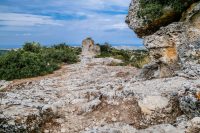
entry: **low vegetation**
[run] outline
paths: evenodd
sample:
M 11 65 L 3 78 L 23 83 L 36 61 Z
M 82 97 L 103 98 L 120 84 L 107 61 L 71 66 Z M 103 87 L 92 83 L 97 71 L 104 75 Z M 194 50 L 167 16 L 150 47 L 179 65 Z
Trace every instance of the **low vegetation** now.
M 43 47 L 38 43 L 32 42 L 34 43 L 25 43 L 25 44 L 22 49 L 9 51 L 9 52 L 1 56 L 0 57 L 0 80 L 9 80 L 25 78 L 39 76 L 51 73 L 56 70 L 59 69 L 62 63 L 67 63 L 69 64 L 74 63 L 78 61 L 78 55 L 80 52 L 80 48 L 76 48 L 70 47 L 64 44 L 59 44 L 49 48 L 50 47 Z
M 140 0 L 141 9 L 140 9 L 138 13 L 138 17 L 145 19 L 147 22 L 148 23 L 153 21 L 158 18 L 159 18 L 165 14 L 171 12 L 182 15 L 180 14 L 189 7 L 188 6 L 195 2 L 199 0 Z
M 1 56 L 7 53 L 9 51 L 7 50 L 0 50 L 0 56 Z
M 103 44 L 105 45 L 99 45 L 101 49 L 101 54 L 95 57 L 97 58 L 112 57 L 116 59 L 120 59 L 124 62 L 122 63 L 117 64 L 115 63 L 110 64 L 112 65 L 116 65 L 127 66 L 127 65 L 139 68 L 142 68 L 145 63 L 146 65 L 149 61 L 149 55 L 148 51 L 144 50 L 122 50 L 124 49 L 119 50 L 115 48 L 111 47 L 112 46 L 107 43 Z
M 60 44 L 54 45 L 51 47 L 46 47 L 42 46 L 38 43 L 32 42 L 28 42 L 24 44 L 24 45 L 21 49 L 2 52 L 0 58 L 0 80 L 9 80 L 25 78 L 40 76 L 52 73 L 54 71 L 60 68 L 60 66 L 64 63 L 70 64 L 78 62 L 79 60 L 78 56 L 81 52 L 81 48 L 71 47 L 65 44 Z M 112 47 L 107 43 L 103 44 L 105 45 L 100 45 L 101 50 L 101 54 L 96 57 L 97 58 L 112 57 L 118 59 L 122 59 L 123 63 L 117 64 L 113 63 L 109 65 L 119 65 L 123 66 L 128 65 L 140 68 L 149 61 L 148 54 L 149 53 L 145 50 L 119 50 Z

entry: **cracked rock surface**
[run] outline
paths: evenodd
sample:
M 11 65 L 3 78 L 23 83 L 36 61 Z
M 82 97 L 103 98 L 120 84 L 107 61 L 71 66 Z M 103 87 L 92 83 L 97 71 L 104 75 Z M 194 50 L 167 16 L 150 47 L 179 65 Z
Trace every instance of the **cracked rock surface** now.
M 98 133 L 119 131 L 117 132 L 127 133 L 127 131 L 136 132 L 150 132 L 159 131 L 164 133 L 173 132 L 185 132 L 187 126 L 181 126 L 179 123 L 183 123 L 183 119 L 176 125 L 177 117 L 184 115 L 179 104 L 179 100 L 183 97 L 178 92 L 185 89 L 186 86 L 196 86 L 200 85 L 200 80 L 196 79 L 190 80 L 183 77 L 176 77 L 150 80 L 144 81 L 135 79 L 134 76 L 141 72 L 139 70 L 133 67 L 123 66 L 108 66 L 112 61 L 116 62 L 120 62 L 119 60 L 108 58 L 98 59 L 82 57 L 81 62 L 76 64 L 69 65 L 65 65 L 53 74 L 42 77 L 27 79 L 17 80 L 10 82 L 6 88 L 1 93 L 0 110 L 0 132 L 6 133 L 19 132 L 71 133 L 86 132 L 96 132 Z M 195 129 L 199 125 L 195 124 Z M 186 123 L 190 120 L 188 119 Z

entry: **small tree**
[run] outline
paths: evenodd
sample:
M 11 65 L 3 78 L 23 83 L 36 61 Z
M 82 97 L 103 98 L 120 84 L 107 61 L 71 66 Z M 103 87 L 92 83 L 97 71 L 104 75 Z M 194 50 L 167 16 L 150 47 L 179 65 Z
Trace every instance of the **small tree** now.
M 41 45 L 39 43 L 33 42 L 26 42 L 23 46 L 23 50 L 30 52 L 37 53 L 39 53 L 41 49 Z
M 59 43 L 61 44 L 57 44 L 53 46 L 53 48 L 58 49 L 65 49 L 69 48 L 68 44 L 67 46 L 66 43 Z

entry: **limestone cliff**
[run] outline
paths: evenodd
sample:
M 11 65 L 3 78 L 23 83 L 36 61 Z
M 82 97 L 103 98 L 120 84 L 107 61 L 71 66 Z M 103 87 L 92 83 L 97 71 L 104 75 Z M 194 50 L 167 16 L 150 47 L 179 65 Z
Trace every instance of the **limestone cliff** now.
M 144 78 L 148 79 L 156 77 L 169 77 L 175 75 L 179 75 L 192 78 L 197 78 L 200 74 L 200 66 L 199 62 L 200 54 L 200 2 L 196 2 L 196 0 L 190 1 L 185 1 L 184 6 L 181 10 L 178 11 L 169 4 L 165 6 L 162 5 L 158 8 L 163 11 L 152 12 L 153 8 L 157 8 L 158 4 L 147 8 L 144 6 L 149 6 L 147 1 L 144 5 L 144 1 L 145 0 L 132 0 L 126 22 L 128 23 L 129 27 L 135 31 L 138 36 L 144 38 L 144 45 L 150 52 L 151 59 L 151 63 L 145 66 L 140 76 Z M 143 12 L 142 16 L 141 13 L 142 9 L 150 11 L 148 12 Z M 161 14 L 151 18 L 152 15 L 156 15 L 156 13 Z M 149 8 L 151 7 L 151 11 Z M 170 2 L 170 0 L 167 1 Z

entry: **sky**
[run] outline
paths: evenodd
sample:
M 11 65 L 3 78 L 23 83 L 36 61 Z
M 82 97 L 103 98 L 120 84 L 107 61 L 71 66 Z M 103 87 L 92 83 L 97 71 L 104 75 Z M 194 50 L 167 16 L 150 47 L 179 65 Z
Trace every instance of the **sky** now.
M 131 0 L 0 0 L 0 48 L 7 47 L 17 47 L 22 46 L 24 42 L 31 41 L 39 42 L 46 45 L 55 44 L 65 42 L 68 44 L 79 45 L 81 44 L 82 40 L 88 37 L 92 37 L 96 43 L 102 43 L 107 42 L 113 45 L 128 45 L 135 46 L 142 45 L 142 40 L 137 37 L 132 30 L 131 31 L 125 23 L 125 18 L 127 14 L 128 10 L 129 4 Z

